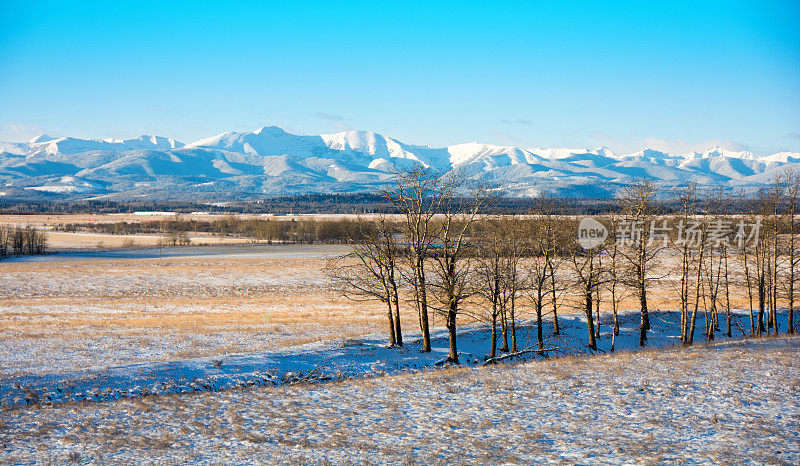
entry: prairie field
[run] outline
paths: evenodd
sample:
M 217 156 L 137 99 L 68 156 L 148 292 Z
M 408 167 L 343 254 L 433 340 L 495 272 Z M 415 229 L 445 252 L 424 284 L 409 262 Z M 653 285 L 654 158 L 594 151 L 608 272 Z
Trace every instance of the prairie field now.
M 345 300 L 326 288 L 323 272 L 324 255 L 336 253 L 337 249 L 324 247 L 296 258 L 206 256 L 133 259 L 72 260 L 47 262 L 7 262 L 2 264 L 0 292 L 0 333 L 3 347 L 0 375 L 17 375 L 39 369 L 63 370 L 149 362 L 174 358 L 214 356 L 224 354 L 254 352 L 334 338 L 345 338 L 379 332 L 383 326 L 382 308 L 374 303 L 362 303 Z M 26 358 L 18 358 L 14 348 L 26 347 Z M 408 316 L 409 327 L 414 321 Z
M 101 369 L 112 366 L 266 351 L 282 347 L 385 333 L 385 306 L 379 302 L 347 300 L 329 287 L 324 271 L 326 258 L 348 251 L 347 246 L 311 245 L 263 248 L 197 248 L 214 254 L 200 255 L 113 259 L 108 256 L 83 258 L 84 253 L 4 262 L 0 271 L 0 363 L 0 376 L 17 376 L 40 371 L 69 371 L 87 367 Z M 676 284 L 666 279 L 653 286 L 652 298 L 655 308 L 669 309 Z M 417 316 L 409 309 L 402 314 L 402 325 L 407 331 L 418 332 Z M 621 300 L 622 309 L 636 309 L 635 296 Z M 523 299 L 518 316 L 522 319 L 533 318 Z M 483 323 L 472 314 L 463 315 L 462 325 Z M 578 313 L 577 302 L 563 307 L 562 315 Z M 26 358 L 17 357 L 18 348 L 25 348 Z M 434 316 L 434 328 L 441 328 L 442 322 Z
M 797 463 L 800 444 L 800 387 L 797 337 L 749 339 L 748 295 L 740 289 L 731 290 L 732 338 L 719 334 L 715 342 L 682 350 L 678 333 L 676 256 L 661 257 L 658 277 L 649 288 L 653 322 L 647 350 L 638 351 L 638 300 L 631 292 L 619 298 L 620 335 L 613 336 L 608 300 L 601 302 L 597 352 L 586 351 L 586 323 L 580 295 L 559 294 L 561 334 L 554 334 L 551 311 L 546 312 L 544 333 L 551 358 L 529 352 L 501 365 L 481 367 L 489 351 L 485 304 L 472 297 L 459 318 L 461 368 L 444 365 L 449 345 L 442 315 L 432 313 L 432 353 L 419 353 L 420 329 L 409 291 L 401 296 L 404 348 L 387 348 L 386 304 L 342 298 L 325 271 L 327 260 L 351 252 L 352 245 L 263 244 L 248 238 L 209 238 L 207 245 L 194 238 L 191 246 L 155 248 L 157 237 L 47 231 L 52 254 L 9 258 L 0 263 L 0 463 L 239 463 L 243 462 L 292 463 L 618 463 Z M 530 296 L 522 295 L 517 305 L 517 334 L 521 349 L 528 350 L 535 344 L 535 317 Z M 37 217 L 40 228 L 87 218 Z M 786 312 L 778 312 L 781 329 L 786 329 Z M 0 220 L 10 226 L 22 222 L 6 216 Z M 697 342 L 706 339 L 698 328 Z

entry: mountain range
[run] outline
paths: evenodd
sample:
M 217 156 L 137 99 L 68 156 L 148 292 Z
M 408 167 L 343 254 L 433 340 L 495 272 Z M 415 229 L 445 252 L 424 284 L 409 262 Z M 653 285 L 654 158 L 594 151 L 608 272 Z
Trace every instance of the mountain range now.
M 265 196 L 316 193 L 347 193 L 371 191 L 390 181 L 395 168 L 420 164 L 442 174 L 458 171 L 475 180 L 488 183 L 512 197 L 528 197 L 548 193 L 560 196 L 589 197 L 612 197 L 626 184 L 639 177 L 651 178 L 666 191 L 690 183 L 733 190 L 750 190 L 769 182 L 787 169 L 800 168 L 800 153 L 785 152 L 764 156 L 715 148 L 702 152 L 674 154 L 648 149 L 630 154 L 616 154 L 606 147 L 591 149 L 543 149 L 484 144 L 475 142 L 439 148 L 407 144 L 383 135 L 366 131 L 350 131 L 320 135 L 295 135 L 273 125 L 250 132 L 228 132 L 186 144 L 160 136 L 144 136 L 134 139 L 86 139 L 41 135 L 25 143 L 0 141 L 0 197 L 34 199 L 196 200 L 211 201 L 250 200 Z

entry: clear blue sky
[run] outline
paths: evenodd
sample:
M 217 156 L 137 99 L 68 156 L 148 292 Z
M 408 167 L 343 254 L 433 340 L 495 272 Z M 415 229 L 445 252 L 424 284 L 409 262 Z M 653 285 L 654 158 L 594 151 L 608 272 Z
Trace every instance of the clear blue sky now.
M 800 151 L 800 1 L 586 2 L 282 2 L 0 1 L 0 140 L 23 140 L 43 131 L 54 136 L 127 137 L 155 133 L 188 142 L 224 131 L 277 125 L 294 132 L 313 134 L 351 128 L 373 130 L 410 143 L 440 145 L 474 141 L 531 146 L 608 146 L 618 151 L 634 151 L 645 145 L 672 150 L 692 149 L 715 144 L 765 153 L 783 150 Z

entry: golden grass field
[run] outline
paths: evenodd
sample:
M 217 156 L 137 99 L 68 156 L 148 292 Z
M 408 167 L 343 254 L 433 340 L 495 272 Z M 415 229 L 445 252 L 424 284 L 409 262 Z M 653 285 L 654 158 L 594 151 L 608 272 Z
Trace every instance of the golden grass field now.
M 87 364 L 98 367 L 168 359 L 266 351 L 286 346 L 386 332 L 385 306 L 378 302 L 355 302 L 338 296 L 329 286 L 330 281 L 324 274 L 325 259 L 320 257 L 267 257 L 214 255 L 202 256 L 129 259 L 95 259 L 43 262 L 0 262 L 0 337 L 7 342 L 24 340 L 36 359 L 59 370 L 76 369 Z M 52 249 L 84 248 L 102 243 L 110 248 L 132 240 L 141 246 L 155 244 L 156 237 L 47 232 Z M 37 225 L 91 221 L 143 220 L 149 216 L 47 216 L 4 216 L 0 216 L 0 223 L 19 224 L 35 219 Z M 667 276 L 652 284 L 650 309 L 678 309 L 676 276 Z M 418 333 L 418 318 L 410 303 L 405 303 L 402 322 L 405 332 Z M 562 292 L 560 313 L 581 312 L 579 296 Z M 0 369 L 0 375 L 19 374 L 31 369 L 36 362 L 13 362 Z M 459 323 L 470 324 L 485 304 L 473 301 Z M 518 304 L 518 320 L 534 317 L 524 297 Z M 632 295 L 621 302 L 621 309 L 637 309 L 639 303 Z M 601 306 L 606 324 L 611 315 L 607 292 Z M 746 307 L 745 295 L 734 295 L 735 305 Z M 228 239 L 228 242 L 249 242 L 247 238 Z M 434 326 L 441 326 L 443 320 L 434 315 Z M 84 359 L 71 357 L 76 353 L 84 354 Z M 215 244 L 220 238 L 208 238 Z
M 222 258 L 214 257 L 107 260 L 81 260 L 61 262 L 10 262 L 2 264 L 0 291 L 0 334 L 4 340 L 27 339 L 41 357 L 59 362 L 58 352 L 66 354 L 99 345 L 85 353 L 100 366 L 165 359 L 263 351 L 283 346 L 383 332 L 384 308 L 378 303 L 361 303 L 340 298 L 325 286 L 324 259 L 284 259 Z M 410 329 L 416 322 L 408 312 L 403 325 Z M 4 367 L 0 372 L 20 373 L 11 367 Z M 81 363 L 68 363 L 74 369 Z M 115 351 L 122 346 L 130 351 Z
M 323 271 L 326 259 L 319 257 L 299 258 L 283 257 L 273 258 L 225 255 L 128 259 L 95 258 L 46 262 L 0 262 L 0 336 L 9 346 L 12 339 L 30 348 L 29 358 L 1 365 L 0 376 L 31 371 L 37 362 L 59 370 L 77 369 L 86 364 L 98 367 L 160 360 L 273 350 L 280 347 L 337 338 L 346 338 L 383 331 L 384 308 L 380 303 L 356 302 L 342 298 L 329 289 Z M 144 235 L 104 235 L 86 232 L 70 233 L 47 231 L 49 250 L 60 250 L 154 246 L 161 237 Z M 0 225 L 34 225 L 42 229 L 58 224 L 90 222 L 145 221 L 166 217 L 161 215 L 2 215 Z M 252 243 L 250 238 L 220 238 L 208 235 L 193 235 L 193 245 Z M 406 314 L 403 323 L 409 329 L 416 324 L 416 317 Z M 78 352 L 83 358 L 72 358 Z

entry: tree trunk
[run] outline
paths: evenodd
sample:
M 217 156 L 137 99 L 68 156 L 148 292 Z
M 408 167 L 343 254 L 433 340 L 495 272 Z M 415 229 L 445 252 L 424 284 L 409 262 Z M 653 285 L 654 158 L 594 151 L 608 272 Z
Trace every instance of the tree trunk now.
M 613 327 L 612 336 L 616 336 L 619 335 L 619 322 L 617 313 L 618 309 L 618 304 L 616 290 L 618 281 L 617 272 L 618 263 L 617 262 L 617 243 L 615 239 L 611 255 L 611 266 L 610 270 L 611 274 L 611 281 L 610 288 L 612 309 L 613 321 Z M 612 352 L 615 339 L 612 337 Z
M 540 282 L 537 292 L 536 308 L 537 322 L 537 331 L 538 355 L 544 355 L 543 336 L 543 315 L 542 317 L 543 309 L 543 300 L 542 285 Z
M 611 292 L 611 299 L 613 319 L 613 336 L 619 335 L 619 323 L 617 309 L 616 284 L 616 275 L 612 277 Z
M 771 258 L 768 262 L 766 271 L 765 286 L 765 319 L 766 331 L 767 335 L 770 335 L 772 330 L 772 283 L 771 262 Z
M 695 289 L 695 296 L 694 305 L 691 318 L 689 324 L 689 330 L 687 334 L 687 338 L 686 345 L 688 346 L 692 345 L 696 329 L 697 314 L 699 309 L 699 304 L 701 292 L 702 282 L 701 272 L 702 268 L 704 249 L 701 247 L 698 261 L 696 278 Z
M 640 312 L 640 338 L 639 342 L 640 346 L 644 346 L 647 339 L 647 335 L 646 333 L 649 328 L 649 316 L 647 307 L 646 290 L 643 281 L 640 285 L 639 294 L 641 311 Z
M 610 351 L 612 354 L 615 350 L 615 342 L 616 334 L 615 334 L 612 332 L 611 342 Z
M 732 316 L 731 312 L 730 289 L 729 269 L 728 262 L 728 254 L 727 247 L 723 248 L 724 260 L 724 277 L 725 283 L 726 305 L 726 317 L 727 337 L 732 338 L 731 327 L 731 322 Z
M 777 213 L 776 214 L 774 241 L 773 259 L 772 268 L 772 305 L 771 310 L 774 335 L 778 336 L 779 329 L 779 325 L 777 317 L 778 293 L 778 264 L 779 246 L 778 239 L 779 227 Z
M 587 324 L 589 336 L 589 348 L 593 350 L 597 350 L 593 316 L 592 283 L 590 278 L 586 285 L 585 296 L 585 312 L 587 319 Z
M 394 324 L 393 311 L 394 311 L 391 300 L 387 300 L 388 314 L 387 312 L 389 324 L 389 346 L 396 346 L 395 322 Z
M 704 316 L 706 329 L 706 333 L 707 341 L 711 341 L 714 340 L 714 336 L 715 332 L 714 330 L 713 315 L 713 309 L 709 316 L 709 310 L 705 303 L 705 296 L 704 298 Z
M 498 309 L 499 309 L 501 326 L 502 344 L 501 351 L 505 352 L 509 352 L 508 333 L 508 325 L 507 318 L 505 310 L 505 305 L 501 302 Z M 499 291 L 498 294 L 499 297 Z
M 790 284 L 789 297 L 788 322 L 788 328 L 787 330 L 788 334 L 795 334 L 794 321 L 794 298 L 793 294 L 794 292 L 792 284 Z M 792 276 L 791 280 L 793 283 L 794 278 Z
M 641 320 L 640 324 L 642 328 L 642 333 L 640 337 L 640 346 L 643 346 L 643 341 L 646 341 L 647 337 L 646 332 L 650 329 L 649 314 L 648 310 L 646 289 L 647 285 L 646 254 L 646 250 L 644 250 L 643 241 L 642 241 L 640 246 L 642 249 L 640 253 L 638 269 L 637 269 L 639 284 L 639 292 L 641 312 Z
M 554 326 L 553 335 L 560 335 L 560 328 L 558 319 L 557 308 L 557 294 L 555 278 L 552 263 L 549 263 L 551 283 L 552 296 L 553 312 L 553 328 Z
M 752 283 L 751 275 L 748 263 L 748 257 L 747 252 L 746 245 L 743 244 L 742 248 L 742 262 L 744 267 L 745 277 L 748 295 L 749 313 L 751 336 L 755 336 L 755 324 L 754 313 Z
M 455 302 L 451 301 L 448 311 L 447 324 L 449 343 L 449 352 L 448 361 L 459 365 L 459 361 L 457 347 L 456 320 L 457 311 Z
M 758 307 L 757 324 L 757 328 L 756 335 L 760 336 L 765 330 L 764 324 L 765 302 L 765 281 L 764 272 L 762 271 L 759 278 L 758 287 Z
M 502 347 L 499 349 L 503 352 L 509 352 L 508 331 L 508 325 L 504 323 L 503 315 L 501 312 L 501 325 Z
M 382 283 L 385 302 L 387 305 L 388 310 L 387 314 L 389 327 L 389 346 L 392 347 L 396 345 L 396 341 L 395 326 L 393 314 L 394 309 L 393 308 L 391 296 L 391 291 L 385 275 L 382 280 Z M 386 271 L 382 266 L 381 275 Z
M 789 176 L 788 190 L 787 193 L 788 207 L 786 215 L 788 216 L 789 236 L 788 252 L 789 256 L 789 270 L 788 297 L 787 334 L 795 334 L 794 321 L 794 289 L 796 260 L 795 241 L 795 215 L 798 198 L 798 191 L 800 191 L 800 177 L 796 173 Z
M 424 352 L 430 352 L 431 348 L 427 300 L 426 285 L 423 267 L 425 266 L 421 258 L 418 257 L 416 267 L 416 275 L 417 295 L 419 307 L 423 341 L 421 351 Z
M 715 323 L 717 296 L 717 282 L 714 277 L 714 251 L 712 250 L 709 256 L 709 264 L 710 270 L 707 277 L 708 291 L 708 296 L 710 303 L 710 310 L 706 303 L 706 298 L 704 295 L 704 314 L 705 320 L 707 341 L 713 341 L 715 336 L 716 321 Z
M 794 293 L 795 271 L 795 255 L 794 222 L 794 214 L 792 208 L 790 230 L 791 237 L 789 246 L 790 250 L 789 257 L 790 265 L 788 291 L 788 314 L 787 319 L 788 321 L 787 334 L 795 334 L 794 321 Z
M 493 305 L 492 318 L 491 335 L 490 358 L 496 357 L 497 337 L 497 329 L 496 331 L 497 323 L 497 306 L 496 301 Z
M 510 316 L 511 337 L 512 341 L 512 352 L 516 353 L 518 350 L 515 321 L 515 297 L 516 291 L 512 291 L 511 299 Z
M 686 344 L 687 338 L 688 310 L 688 275 L 689 271 L 688 262 L 688 243 L 685 242 L 683 246 L 681 268 L 681 288 L 680 292 L 681 310 L 680 318 L 681 328 L 681 341 Z
M 402 331 L 401 326 L 400 317 L 399 296 L 396 284 L 393 280 L 392 285 L 392 298 L 395 314 L 394 320 L 396 341 L 397 345 L 398 346 L 402 347 L 403 345 Z
M 601 320 L 600 313 L 601 295 L 599 286 L 595 286 L 595 300 L 594 304 L 596 313 L 596 328 L 595 335 L 596 339 L 600 339 L 600 324 Z

